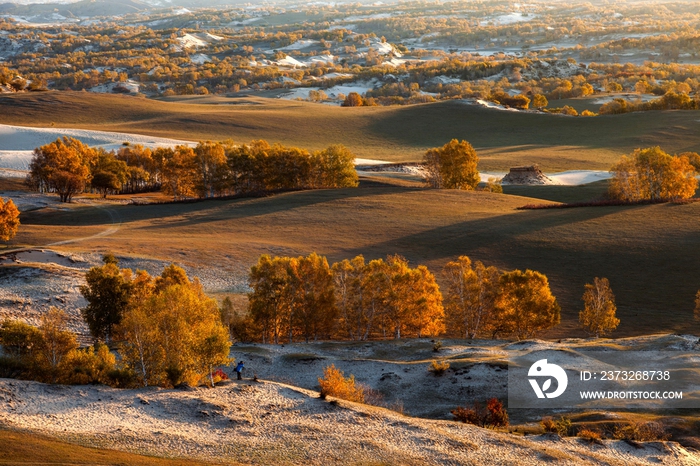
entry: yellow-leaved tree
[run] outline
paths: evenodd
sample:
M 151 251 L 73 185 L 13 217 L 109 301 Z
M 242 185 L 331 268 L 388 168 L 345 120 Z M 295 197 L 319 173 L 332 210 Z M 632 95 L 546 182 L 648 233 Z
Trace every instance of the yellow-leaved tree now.
M 638 149 L 630 156 L 622 156 L 619 162 L 613 166 L 610 172 L 613 176 L 609 189 L 609 194 L 612 198 L 627 201 L 677 199 L 686 199 L 693 196 L 698 186 L 697 173 L 691 161 L 687 155 L 672 156 L 657 147 Z
M 493 329 L 493 335 L 506 334 L 513 335 L 519 340 L 533 337 L 539 332 L 552 328 L 560 322 L 560 307 L 551 292 L 547 277 L 541 273 L 527 269 L 526 271 L 516 270 L 504 273 L 499 280 L 500 291 L 497 300 L 497 322 Z
M 449 262 L 443 270 L 443 277 L 448 285 L 444 298 L 446 326 L 449 332 L 468 339 L 473 339 L 479 334 L 491 328 L 495 314 L 496 299 L 498 295 L 500 274 L 495 267 L 487 267 L 478 261 L 473 265 L 468 256 L 460 256 L 457 260 Z
M 154 281 L 143 272 L 138 272 L 133 282 L 134 300 L 125 312 L 116 332 L 121 336 L 120 352 L 124 362 L 136 375 L 143 385 L 160 385 L 175 386 L 184 382 L 194 386 L 207 377 L 213 385 L 213 371 L 215 366 L 228 364 L 230 343 L 227 327 L 222 324 L 216 301 L 206 296 L 198 280 L 190 281 L 182 268 L 171 265 Z
M 612 292 L 608 279 L 595 277 L 593 284 L 586 284 L 583 298 L 584 304 L 584 308 L 579 314 L 579 321 L 581 326 L 589 333 L 593 335 L 597 338 L 610 333 L 619 325 L 620 321 L 616 316 L 616 307 L 614 294 Z
M 11 199 L 5 201 L 0 197 L 0 240 L 7 241 L 11 240 L 16 234 L 20 224 L 19 215 L 19 211 Z
M 427 173 L 426 181 L 431 187 L 438 188 L 472 190 L 476 188 L 480 180 L 477 166 L 479 159 L 475 150 L 469 142 L 453 139 L 442 147 L 430 149 L 425 153 L 423 161 Z
M 29 167 L 30 171 L 28 178 L 31 185 L 40 192 L 58 192 L 61 202 L 69 202 L 75 194 L 82 192 L 90 178 L 90 167 L 95 164 L 98 152 L 78 140 L 69 137 L 65 137 L 36 149 Z

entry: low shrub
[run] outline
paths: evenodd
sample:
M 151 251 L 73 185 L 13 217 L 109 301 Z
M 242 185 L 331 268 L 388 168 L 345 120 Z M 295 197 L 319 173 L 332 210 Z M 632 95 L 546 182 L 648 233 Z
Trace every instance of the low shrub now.
M 494 428 L 501 427 L 507 427 L 509 424 L 509 418 L 506 410 L 501 401 L 496 398 L 492 398 L 487 401 L 485 410 L 475 403 L 473 408 L 458 407 L 451 411 L 455 421 L 472 424 L 477 426 Z
M 449 362 L 445 361 L 439 361 L 433 360 L 428 370 L 428 371 L 432 373 L 436 376 L 442 376 L 450 367 Z
M 612 437 L 616 439 L 630 441 L 638 441 L 642 442 L 647 441 L 660 441 L 667 440 L 671 437 L 665 430 L 664 426 L 658 422 L 640 422 L 634 421 L 626 425 L 618 425 L 613 428 Z
M 577 432 L 577 437 L 581 438 L 589 442 L 593 443 L 602 444 L 601 437 L 601 433 L 598 431 L 593 429 L 583 428 Z
M 332 364 L 324 369 L 324 377 L 319 379 L 321 397 L 332 396 L 350 401 L 363 403 L 365 400 L 365 393 L 363 387 L 356 384 L 353 374 L 346 378 L 343 373 Z
M 545 417 L 541 419 L 540 424 L 542 428 L 545 433 L 557 433 L 557 429 L 556 422 L 550 417 Z
M 572 426 L 573 426 L 572 422 L 569 418 L 565 416 L 561 416 L 555 423 L 556 431 L 559 436 L 563 437 L 571 435 Z
M 433 347 L 433 352 L 440 352 L 443 346 L 443 344 L 441 340 L 438 340 L 434 342 Z

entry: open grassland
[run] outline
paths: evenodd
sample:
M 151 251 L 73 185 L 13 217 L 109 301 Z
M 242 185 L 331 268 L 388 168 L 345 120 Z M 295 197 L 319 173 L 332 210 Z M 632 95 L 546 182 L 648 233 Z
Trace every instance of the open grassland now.
M 191 140 L 232 140 L 240 142 L 261 139 L 318 150 L 336 142 L 349 147 L 358 157 L 396 161 L 418 161 L 427 148 L 443 145 L 453 138 L 467 139 L 476 147 L 481 158 L 480 170 L 506 170 L 512 166 L 537 163 L 546 171 L 574 169 L 608 169 L 621 155 L 639 147 L 659 145 L 669 152 L 700 151 L 700 111 L 647 112 L 591 118 L 582 118 L 489 110 L 455 101 L 397 107 L 372 107 L 344 108 L 317 104 L 250 97 L 233 98 L 206 96 L 158 101 L 129 96 L 64 92 L 48 92 L 0 96 L 0 123 L 30 126 L 51 126 L 115 131 Z
M 537 202 L 531 198 L 475 192 L 427 190 L 405 181 L 363 179 L 360 188 L 295 192 L 265 198 L 140 206 L 126 205 L 68 205 L 65 210 L 42 209 L 22 214 L 23 227 L 8 247 L 39 246 L 85 236 L 85 240 L 60 246 L 63 250 L 109 252 L 123 255 L 174 261 L 186 265 L 205 264 L 218 267 L 226 273 L 239 274 L 255 262 L 260 254 L 301 255 L 316 251 L 334 261 L 362 254 L 369 259 L 399 252 L 415 264 L 426 264 L 437 274 L 448 260 L 464 254 L 503 269 L 535 269 L 547 275 L 563 309 L 563 323 L 547 337 L 584 336 L 576 327 L 584 285 L 596 276 L 609 278 L 618 303 L 618 316 L 623 320 L 615 336 L 637 335 L 655 332 L 695 332 L 699 329 L 692 319 L 694 296 L 700 286 L 697 276 L 700 259 L 700 203 L 521 211 L 515 207 Z M 559 188 L 560 192 L 571 193 L 580 188 Z M 106 229 L 111 234 L 93 237 Z
M 168 459 L 144 456 L 126 452 L 85 447 L 72 443 L 67 443 L 41 435 L 20 431 L 3 429 L 0 424 L 0 464 L 21 465 L 55 464 L 60 465 L 120 465 L 171 466 L 202 465 L 211 463 L 202 463 L 192 459 Z

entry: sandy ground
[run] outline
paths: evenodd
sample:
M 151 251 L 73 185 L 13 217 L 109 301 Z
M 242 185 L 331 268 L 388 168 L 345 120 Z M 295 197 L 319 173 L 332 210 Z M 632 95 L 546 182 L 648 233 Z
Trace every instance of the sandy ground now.
M 89 342 L 89 330 L 80 315 L 80 310 L 87 304 L 80 292 L 79 287 L 85 284 L 85 274 L 90 267 L 102 265 L 100 254 L 75 254 L 62 252 L 58 249 L 43 248 L 26 250 L 0 255 L 0 321 L 7 318 L 20 320 L 35 325 L 39 324 L 41 316 L 47 312 L 50 306 L 60 307 L 68 313 L 70 329 L 79 335 L 80 342 Z M 242 292 L 247 290 L 246 275 L 247 269 L 242 268 L 237 274 L 215 267 L 199 266 L 195 267 L 182 264 L 178 264 L 184 267 L 189 276 L 199 278 L 207 292 Z M 146 270 L 152 275 L 159 275 L 169 262 L 150 258 L 128 257 L 120 257 L 120 267 L 135 270 Z
M 152 455 L 192 458 L 225 463 L 232 460 L 261 465 L 278 464 L 317 465 L 340 464 L 444 465 L 542 465 L 555 463 L 562 465 L 598 464 L 623 465 L 671 464 L 678 465 L 700 465 L 700 458 L 674 442 L 651 442 L 638 448 L 621 441 L 605 441 L 603 445 L 590 444 L 577 438 L 561 439 L 551 435 L 522 437 L 449 421 L 417 419 L 379 408 L 342 401 L 336 403 L 319 399 L 317 393 L 273 382 L 230 382 L 213 389 L 202 388 L 185 391 L 158 389 L 121 390 L 98 386 L 53 386 L 30 382 L 0 379 L 0 423 L 11 427 L 38 432 L 76 443 Z
M 133 145 L 140 144 L 146 147 L 170 147 L 181 144 L 193 144 L 193 142 L 132 134 L 100 131 L 53 128 L 39 128 L 4 125 L 0 125 L 0 169 L 4 169 L 24 171 L 28 169 L 34 149 L 54 141 L 59 137 L 68 136 L 78 139 L 87 145 L 102 147 L 108 150 L 120 148 L 125 141 Z

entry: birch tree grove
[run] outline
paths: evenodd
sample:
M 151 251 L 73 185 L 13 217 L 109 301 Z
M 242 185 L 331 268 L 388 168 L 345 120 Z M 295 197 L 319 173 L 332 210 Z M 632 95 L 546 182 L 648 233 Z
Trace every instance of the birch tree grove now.
M 461 256 L 455 261 L 449 262 L 443 270 L 443 277 L 447 284 L 445 299 L 446 324 L 452 333 L 468 339 L 474 339 L 479 334 L 491 329 L 495 315 L 496 298 L 499 291 L 499 271 L 494 267 L 487 267 L 478 261 L 472 266 L 471 260 L 466 256 Z
M 595 277 L 593 284 L 586 284 L 583 298 L 584 304 L 584 308 L 579 315 L 579 321 L 581 326 L 589 333 L 593 335 L 597 338 L 610 333 L 619 325 L 620 321 L 616 316 L 616 311 L 615 298 L 607 278 L 601 278 Z

